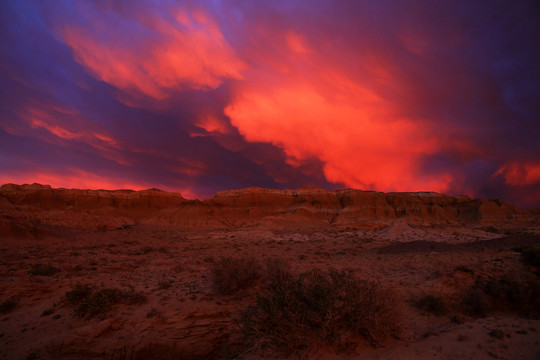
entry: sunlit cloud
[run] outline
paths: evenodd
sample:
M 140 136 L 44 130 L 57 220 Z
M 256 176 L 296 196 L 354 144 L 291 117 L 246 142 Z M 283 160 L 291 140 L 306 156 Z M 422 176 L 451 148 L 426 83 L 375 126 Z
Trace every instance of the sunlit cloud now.
M 0 182 L 5 183 L 18 183 L 16 184 L 33 183 L 37 178 L 41 183 L 50 185 L 53 187 L 90 189 L 128 189 L 141 190 L 149 187 L 147 185 L 133 182 L 128 179 L 116 179 L 112 180 L 106 176 L 100 176 L 93 173 L 78 169 L 66 169 L 64 173 L 48 173 L 39 171 L 29 171 L 25 173 L 17 174 L 13 174 L 9 177 L 4 175 L 0 177 Z
M 68 140 L 78 140 L 87 142 L 101 148 L 104 146 L 118 148 L 119 146 L 117 142 L 112 138 L 106 135 L 88 131 L 85 129 L 76 131 L 71 131 L 51 122 L 50 115 L 40 110 L 34 108 L 28 110 L 29 120 L 31 127 L 35 129 L 42 128 L 46 130 L 50 133 L 61 139 Z M 46 121 L 47 117 L 49 122 Z M 21 116 L 24 118 L 24 114 Z
M 307 53 L 310 51 L 305 41 L 302 36 L 292 31 L 290 31 L 286 36 L 286 43 L 290 50 L 297 53 Z
M 230 132 L 230 130 L 224 120 L 219 119 L 214 116 L 208 115 L 204 116 L 195 123 L 196 126 L 204 130 L 208 133 L 213 133 L 226 134 Z
M 40 183 L 50 185 L 54 188 L 105 190 L 119 190 L 123 189 L 136 190 L 142 190 L 155 188 L 155 184 L 141 183 L 134 182 L 129 179 L 116 178 L 112 179 L 106 176 L 100 176 L 93 173 L 75 169 L 68 169 L 65 174 L 57 174 L 30 171 L 23 174 L 15 174 L 8 176 L 0 175 L 0 184 L 12 183 L 17 184 L 30 184 L 35 182 L 35 179 L 39 179 Z M 197 194 L 191 188 L 187 187 L 184 188 L 178 187 L 173 191 L 180 192 L 183 197 L 189 199 L 197 199 Z
M 51 104 L 36 104 L 28 108 L 19 110 L 18 114 L 21 121 L 9 131 L 13 134 L 23 135 L 41 139 L 51 144 L 61 145 L 68 148 L 76 146 L 86 148 L 88 152 L 92 152 L 121 165 L 131 165 L 130 161 L 125 157 L 121 150 L 121 145 L 110 135 L 97 129 L 98 128 L 90 119 L 86 119 L 84 115 L 73 109 L 62 108 Z M 28 132 L 29 128 L 34 131 Z
M 119 28 L 115 18 L 105 20 L 93 17 L 89 18 L 90 27 L 83 28 L 78 24 L 67 24 L 60 26 L 58 31 L 63 41 L 72 49 L 75 59 L 97 78 L 127 92 L 135 91 L 156 99 L 166 98 L 172 90 L 185 88 L 200 89 L 212 89 L 218 87 L 227 78 L 239 79 L 244 65 L 227 42 L 215 21 L 202 10 L 176 9 L 170 9 L 174 16 L 169 21 L 159 18 L 157 13 L 138 14 L 143 17 L 143 21 L 136 17 L 125 26 Z M 145 34 L 141 40 L 136 42 L 126 42 L 132 35 L 133 27 Z
M 343 183 L 350 187 L 400 191 L 425 189 L 445 191 L 450 178 L 447 174 L 430 179 L 418 179 L 414 172 L 416 156 L 435 151 L 436 143 L 426 131 L 408 119 L 389 116 L 387 103 L 369 94 L 364 96 L 366 92 L 361 88 L 340 94 L 338 88 L 334 87 L 334 98 L 327 98 L 313 88 L 293 86 L 275 89 L 271 94 L 248 91 L 233 104 L 226 109 L 226 113 L 248 141 L 269 142 L 283 149 L 290 158 L 297 161 L 317 157 L 323 162 L 325 175 L 328 180 Z
M 390 85 L 395 86 L 397 81 L 393 76 L 391 67 L 384 67 L 390 62 L 381 55 L 367 52 L 358 58 L 357 69 L 349 74 L 331 54 L 309 50 L 300 36 L 295 33 L 284 33 L 285 40 L 280 54 L 283 66 L 275 67 L 273 55 L 269 55 L 270 63 L 260 60 L 252 71 L 253 81 L 240 81 L 236 83 L 233 101 L 224 111 L 232 123 L 248 142 L 268 142 L 284 150 L 289 164 L 298 165 L 304 160 L 316 158 L 322 161 L 324 174 L 329 181 L 356 188 L 390 191 L 417 191 L 422 190 L 447 191 L 453 176 L 446 171 L 420 177 L 420 160 L 424 155 L 438 152 L 442 145 L 435 133 L 441 130 L 404 114 L 395 99 L 387 99 L 375 89 Z
M 529 185 L 533 184 L 540 183 L 540 162 L 512 162 L 504 165 L 495 172 L 494 176 L 502 176 L 507 184 L 515 186 L 520 186 Z

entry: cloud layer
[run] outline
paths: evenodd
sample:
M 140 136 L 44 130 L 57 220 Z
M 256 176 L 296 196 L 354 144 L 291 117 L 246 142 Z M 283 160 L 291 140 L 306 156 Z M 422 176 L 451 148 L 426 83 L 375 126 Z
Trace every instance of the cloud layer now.
M 317 186 L 329 189 L 348 187 L 385 191 L 433 191 L 501 199 L 525 207 L 540 207 L 540 105 L 540 50 L 535 46 L 540 34 L 540 7 L 534 2 L 453 2 L 446 4 L 423 1 L 318 1 L 314 2 L 222 1 L 195 2 L 89 1 L 5 2 L 1 6 L 0 107 L 0 182 L 41 182 L 64 187 L 135 188 L 157 187 L 182 192 L 188 197 L 207 197 L 219 190 L 252 186 L 283 188 Z

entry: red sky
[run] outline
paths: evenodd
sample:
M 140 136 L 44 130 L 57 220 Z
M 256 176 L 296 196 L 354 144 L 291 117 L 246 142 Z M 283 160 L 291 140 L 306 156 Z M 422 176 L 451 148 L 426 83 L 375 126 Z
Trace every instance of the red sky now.
M 536 43 L 540 35 L 540 7 L 531 1 L 504 2 L 360 1 L 208 1 L 186 2 L 109 1 L 58 1 L 45 3 L 33 1 L 3 2 L 0 6 L 0 80 L 0 183 L 46 183 L 54 186 L 84 188 L 159 188 L 181 192 L 187 197 L 208 197 L 221 190 L 254 186 L 280 189 L 316 186 L 330 190 L 347 187 L 384 191 L 433 191 L 487 198 L 499 198 L 523 207 L 540 207 L 540 51 Z

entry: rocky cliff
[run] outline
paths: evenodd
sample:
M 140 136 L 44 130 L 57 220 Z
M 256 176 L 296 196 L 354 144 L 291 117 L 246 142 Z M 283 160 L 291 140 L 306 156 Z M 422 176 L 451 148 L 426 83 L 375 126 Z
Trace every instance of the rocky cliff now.
M 428 225 L 479 225 L 483 226 L 538 222 L 538 212 L 522 210 L 498 200 L 482 200 L 461 196 L 451 196 L 430 192 L 402 193 L 387 193 L 349 189 L 330 192 L 315 188 L 305 188 L 297 190 L 271 190 L 259 188 L 251 188 L 219 192 L 215 197 L 202 201 L 184 199 L 181 194 L 152 189 L 139 191 L 127 190 L 87 190 L 56 188 L 41 184 L 23 185 L 6 184 L 0 187 L 0 232 L 32 233 L 35 226 L 62 227 L 85 230 L 104 230 L 124 227 L 138 223 L 206 227 L 235 227 L 265 224 L 271 226 L 283 224 L 303 226 L 330 226 L 341 225 L 354 226 L 376 221 L 389 222 L 398 218 L 411 224 Z

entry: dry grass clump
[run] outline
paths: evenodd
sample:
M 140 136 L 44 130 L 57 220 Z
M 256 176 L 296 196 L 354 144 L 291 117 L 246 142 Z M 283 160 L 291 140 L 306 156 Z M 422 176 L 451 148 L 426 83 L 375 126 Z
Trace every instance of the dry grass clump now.
M 526 248 L 522 250 L 521 255 L 523 263 L 527 265 L 536 267 L 540 267 L 540 248 L 530 247 L 531 248 Z
M 158 282 L 158 289 L 162 290 L 163 289 L 168 289 L 172 287 L 172 282 L 168 280 L 162 280 Z
M 266 258 L 265 263 L 264 276 L 265 280 L 271 284 L 281 283 L 281 282 L 289 280 L 292 276 L 291 266 L 289 262 L 282 258 Z
M 447 310 L 446 306 L 441 296 L 437 296 L 429 294 L 421 297 L 417 299 L 413 300 L 413 305 L 418 308 L 425 311 L 433 314 L 437 316 L 441 316 L 446 314 Z
M 251 257 L 234 258 L 232 257 L 225 257 L 212 263 L 211 271 L 213 284 L 216 291 L 222 294 L 232 294 L 240 290 L 249 288 L 255 284 L 260 277 L 260 266 L 257 260 Z
M 540 283 L 536 279 L 529 277 L 521 277 L 516 275 L 506 274 L 501 276 L 487 279 L 477 279 L 474 285 L 465 292 L 463 298 L 463 310 L 467 315 L 483 317 L 489 314 L 497 311 L 514 313 L 528 317 L 537 318 L 540 314 L 540 309 L 538 305 L 540 302 Z
M 11 296 L 0 304 L 0 314 L 5 314 L 10 312 L 14 310 L 17 306 L 19 302 L 19 298 L 15 296 Z
M 180 359 L 191 359 L 193 358 L 188 358 L 183 350 L 178 348 L 175 344 L 171 344 L 151 343 L 139 349 L 132 357 L 135 360 L 142 360 L 153 359 L 157 360 Z
M 400 330 L 400 317 L 394 293 L 375 282 L 357 279 L 349 273 L 331 269 L 327 271 L 316 269 L 282 281 L 271 284 L 265 293 L 257 297 L 256 303 L 241 314 L 239 322 L 244 333 L 248 339 L 256 340 L 285 355 L 297 355 L 309 350 L 314 350 L 322 344 L 342 344 L 352 336 L 362 336 L 373 344 L 377 344 L 389 336 L 398 337 Z
M 49 264 L 34 264 L 29 272 L 29 273 L 33 275 L 40 276 L 52 276 L 56 273 L 60 271 L 59 269 Z
M 173 343 L 150 343 L 140 348 L 136 351 L 132 353 L 126 353 L 122 359 L 143 360 L 169 360 L 173 359 L 190 360 L 208 360 L 221 359 L 219 352 L 212 348 L 195 347 L 183 348 Z M 219 343 L 217 343 L 215 347 L 219 349 Z
M 153 251 L 153 248 L 149 246 L 145 246 L 140 249 L 138 254 L 147 254 Z
M 78 283 L 70 288 L 72 289 L 66 292 L 65 297 L 66 303 L 74 305 L 79 304 L 87 299 L 91 295 L 94 290 L 92 286 L 88 284 L 82 284 Z
M 122 290 L 115 288 L 104 288 L 96 291 L 95 288 L 88 284 L 76 284 L 71 290 L 66 292 L 65 299 L 68 304 L 76 305 L 75 314 L 81 317 L 91 318 L 97 315 L 104 314 L 110 311 L 114 305 L 121 304 L 140 304 L 146 302 L 146 298 L 144 294 L 135 292 L 133 289 L 126 290 Z

